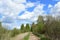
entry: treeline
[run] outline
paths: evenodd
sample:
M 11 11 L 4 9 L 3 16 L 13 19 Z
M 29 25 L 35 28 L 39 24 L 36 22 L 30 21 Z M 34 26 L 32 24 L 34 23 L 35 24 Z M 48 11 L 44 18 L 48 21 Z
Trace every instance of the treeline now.
M 17 35 L 21 33 L 28 32 L 30 32 L 30 25 L 28 24 L 27 23 L 25 27 L 24 24 L 22 24 L 20 29 L 15 28 L 11 30 L 6 29 L 8 28 L 2 27 L 2 23 L 0 21 L 0 40 L 11 40 L 11 38 L 16 36 Z
M 28 24 L 27 23 L 25 27 L 24 24 L 22 24 L 20 29 L 22 33 L 23 32 L 30 32 L 30 25 Z
M 32 22 L 31 30 L 33 33 L 34 34 L 40 37 L 40 40 L 60 40 L 60 20 L 57 19 L 52 17 L 53 16 L 46 16 L 46 20 L 44 20 L 44 17 L 40 16 L 39 15 L 37 22 L 37 24 L 33 23 Z
M 0 23 L 0 40 L 10 40 L 9 32 L 10 31 L 2 27 L 1 21 Z
M 11 37 L 13 37 L 21 33 L 30 32 L 30 25 L 28 24 L 27 23 L 25 27 L 24 24 L 22 24 L 20 29 L 13 28 L 15 29 L 11 30 Z

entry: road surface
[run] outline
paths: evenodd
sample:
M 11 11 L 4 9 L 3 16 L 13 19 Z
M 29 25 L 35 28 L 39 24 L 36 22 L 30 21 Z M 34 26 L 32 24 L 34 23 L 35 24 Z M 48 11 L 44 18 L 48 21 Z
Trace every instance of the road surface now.
M 24 37 L 28 35 L 29 32 L 25 33 L 23 33 L 16 36 L 11 39 L 13 40 L 23 40 Z M 39 38 L 33 34 L 32 33 L 31 31 L 29 38 L 29 40 L 39 40 Z
M 23 33 L 16 36 L 11 39 L 12 40 L 22 40 L 27 34 L 28 36 L 28 31 L 27 33 Z
M 39 40 L 39 38 L 33 34 L 31 33 L 30 32 L 30 36 L 29 40 Z

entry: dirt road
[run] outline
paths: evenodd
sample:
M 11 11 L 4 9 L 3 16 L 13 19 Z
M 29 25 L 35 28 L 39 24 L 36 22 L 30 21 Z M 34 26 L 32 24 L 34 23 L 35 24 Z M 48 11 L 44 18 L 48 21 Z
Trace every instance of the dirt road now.
M 31 33 L 30 32 L 30 36 L 29 40 L 39 40 L 39 38 L 33 34 Z
M 26 33 L 24 33 L 20 34 L 10 40 L 22 40 L 27 34 L 28 36 L 28 32 Z
M 27 36 L 29 32 L 25 33 L 23 33 L 18 35 L 11 39 L 14 40 L 21 40 L 26 36 Z M 39 38 L 33 34 L 31 33 L 30 32 L 29 40 L 39 40 Z

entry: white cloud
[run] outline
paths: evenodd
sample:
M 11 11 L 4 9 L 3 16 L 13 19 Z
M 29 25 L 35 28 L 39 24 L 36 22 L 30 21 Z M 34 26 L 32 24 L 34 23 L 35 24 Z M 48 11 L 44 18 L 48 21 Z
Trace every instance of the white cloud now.
M 26 12 L 22 15 L 18 17 L 21 19 L 29 19 L 35 14 L 32 12 L 25 11 Z
M 4 23 L 4 26 L 6 24 L 6 25 L 11 27 L 11 26 L 14 26 L 12 28 L 16 26 L 18 26 L 17 24 L 19 23 L 16 20 L 18 20 L 18 19 L 26 19 L 27 20 L 27 19 L 30 20 L 30 21 L 35 22 L 37 20 L 37 18 L 39 15 L 44 15 L 44 10 L 43 10 L 44 5 L 43 4 L 37 4 L 37 5 L 35 5 L 36 3 L 31 3 L 30 1 L 29 3 L 26 3 L 26 0 L 0 0 L 0 14 L 2 14 L 4 16 L 1 18 L 3 22 L 3 20 L 8 20 L 9 21 L 8 19 L 6 19 L 8 17 L 8 18 L 12 18 L 10 20 L 12 20 L 14 22 L 10 24 L 10 23 Z M 36 6 L 35 9 L 31 12 L 26 11 L 26 8 L 28 8 L 28 7 L 33 7 L 33 6 Z M 18 14 L 20 14 L 20 12 L 25 11 L 21 16 L 18 16 Z M 23 3 L 26 3 L 26 5 L 23 4 Z M 26 23 L 28 23 L 27 21 Z M 19 26 L 21 26 L 19 25 Z M 12 20 L 13 19 L 13 20 Z M 18 28 L 19 28 L 19 27 Z
M 39 15 L 44 15 L 42 16 L 46 15 L 44 13 L 43 7 L 45 6 L 42 4 L 38 4 L 40 5 L 34 5 L 36 6 L 32 12 L 24 11 L 26 12 L 22 15 L 17 17 L 20 19 L 28 19 L 34 22 L 35 20 L 36 22 Z
M 32 7 L 35 6 L 35 3 L 30 2 L 26 4 L 27 9 L 28 7 Z
M 52 7 L 50 13 L 55 17 L 60 16 L 60 2 L 59 2 L 53 6 L 53 9 Z
M 45 6 L 43 4 L 39 4 L 39 6 L 38 4 L 34 10 L 34 12 L 38 17 L 38 15 L 42 15 L 44 12 L 43 7 Z
M 11 0 L 2 0 L 0 7 L 0 13 L 3 13 L 3 15 L 10 15 L 11 14 L 18 15 L 19 13 L 20 12 L 25 10 L 25 5 L 21 3 L 22 4 L 18 4 L 14 2 Z M 2 10 L 1 11 L 1 9 L 2 9 Z
M 14 2 L 19 4 L 22 3 L 26 3 L 26 0 L 11 0 Z
M 48 8 L 54 7 L 50 4 L 49 3 Z
M 0 18 L 1 20 L 0 21 L 2 21 L 3 25 L 9 26 L 9 27 L 14 28 L 14 26 L 18 26 L 17 24 L 15 24 L 15 22 L 17 23 L 16 21 L 17 19 L 16 18 L 17 18 L 18 14 L 22 11 L 24 11 L 26 6 L 23 3 L 26 3 L 26 0 L 0 0 L 0 13 L 2 15 L 2 18 Z M 8 18 L 11 18 L 10 20 L 12 20 L 11 22 L 13 23 L 12 25 L 11 23 L 4 23 L 3 21 L 9 21 L 9 19 Z M 7 18 L 7 17 L 9 17 Z M 13 19 L 13 20 L 12 20 Z M 14 21 L 13 20 L 14 20 Z M 13 21 L 13 22 L 12 21 Z M 19 26 L 20 26 L 20 25 Z

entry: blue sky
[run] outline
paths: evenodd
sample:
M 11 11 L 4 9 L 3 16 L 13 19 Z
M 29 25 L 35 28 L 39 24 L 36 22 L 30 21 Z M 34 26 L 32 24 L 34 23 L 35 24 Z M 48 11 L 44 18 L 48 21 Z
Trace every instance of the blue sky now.
M 46 16 L 47 14 L 51 14 L 53 16 L 60 16 L 60 0 L 0 0 L 0 21 L 1 21 L 3 26 L 8 27 L 11 29 L 17 27 L 15 28 L 20 28 L 21 24 L 26 24 L 27 23 L 32 24 L 32 22 L 36 22 L 39 15 Z

